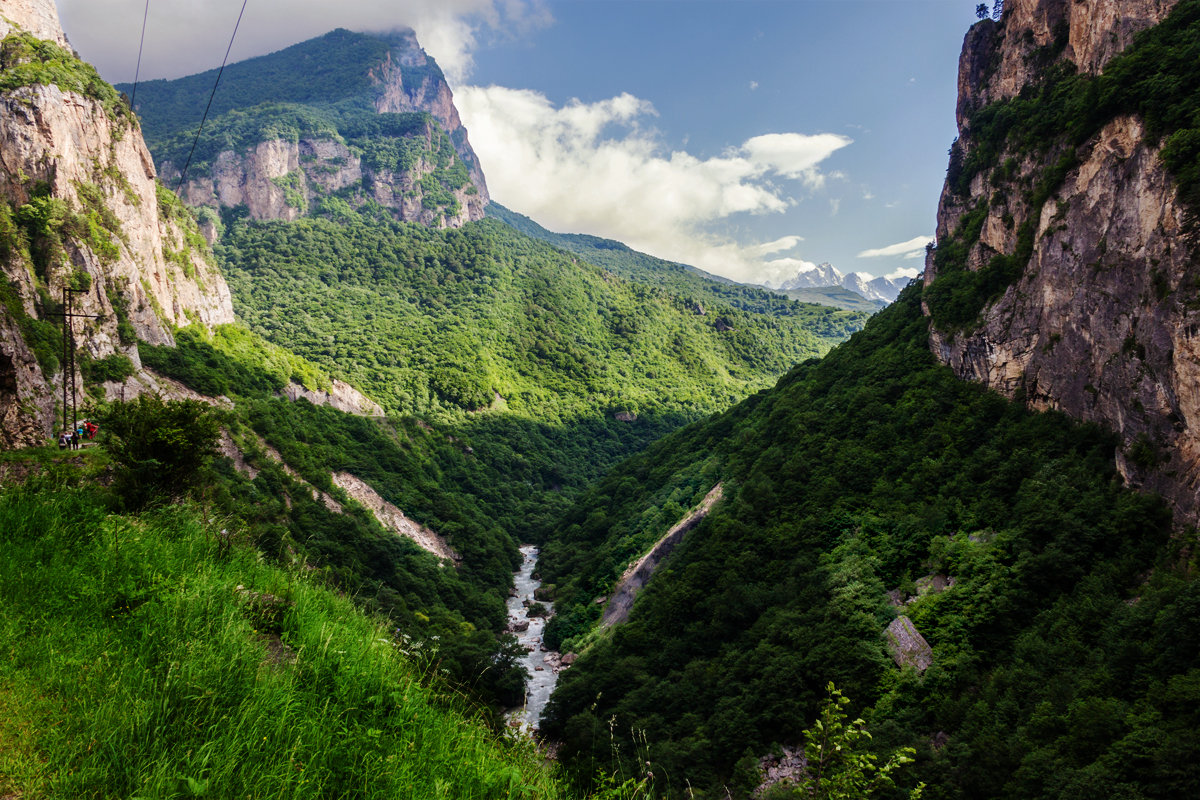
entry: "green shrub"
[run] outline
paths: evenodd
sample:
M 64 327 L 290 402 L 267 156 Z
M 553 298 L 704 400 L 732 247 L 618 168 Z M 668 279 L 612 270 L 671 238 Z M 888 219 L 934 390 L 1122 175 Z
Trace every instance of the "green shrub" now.
M 156 395 L 142 395 L 132 401 L 113 403 L 99 415 L 105 432 L 104 445 L 115 463 L 114 489 L 127 506 L 140 509 L 151 503 L 184 496 L 193 491 L 202 471 L 215 453 L 219 429 L 217 420 L 209 406 L 193 399 L 164 401 Z

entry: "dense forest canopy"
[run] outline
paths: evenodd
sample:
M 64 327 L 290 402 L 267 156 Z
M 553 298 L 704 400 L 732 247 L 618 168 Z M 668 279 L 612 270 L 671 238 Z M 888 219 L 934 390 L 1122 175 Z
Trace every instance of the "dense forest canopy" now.
M 1058 797 L 1103 782 L 1161 786 L 1155 797 L 1184 797 L 1200 788 L 1192 763 L 1200 756 L 1192 672 L 1199 656 L 1193 557 L 1185 540 L 1169 540 L 1170 515 L 1158 500 L 1123 489 L 1112 465 L 1113 440 L 1097 428 L 1077 425 L 1057 414 L 1036 414 L 957 378 L 929 354 L 919 288 L 912 287 L 848 343 L 793 370 L 775 389 L 666 438 L 604 478 L 570 511 L 543 552 L 542 572 L 556 588 L 559 613 L 546 639 L 567 648 L 594 642 L 558 686 L 544 726 L 570 762 L 581 766 L 609 751 L 611 730 L 627 755 L 641 742 L 666 792 L 738 782 L 735 762 L 797 739 L 833 680 L 863 707 L 881 747 L 915 746 L 928 797 Z M 726 497 L 684 541 L 638 597 L 630 621 L 596 637 L 587 633 L 602 608 L 592 598 L 606 594 L 623 567 L 720 480 Z M 884 629 L 899 614 L 908 615 L 933 647 L 934 663 L 923 675 L 896 668 L 886 652 Z M 919 592 L 920 580 L 937 574 L 954 580 L 944 592 Z M 912 601 L 900 609 L 889 604 L 889 589 Z M 1102 726 L 1082 721 L 1103 712 Z

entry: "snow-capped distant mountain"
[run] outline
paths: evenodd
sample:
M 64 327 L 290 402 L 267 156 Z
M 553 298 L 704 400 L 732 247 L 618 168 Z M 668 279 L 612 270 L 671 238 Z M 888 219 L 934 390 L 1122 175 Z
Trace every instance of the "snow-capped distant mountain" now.
M 885 276 L 875 277 L 866 273 L 856 272 L 846 276 L 841 283 L 843 287 L 856 292 L 871 300 L 879 300 L 889 303 L 895 301 L 901 291 L 914 276 L 905 274 L 893 276 Z
M 869 300 L 877 300 L 887 303 L 893 302 L 902 290 L 916 274 L 915 270 L 902 270 L 887 276 L 875 277 L 866 273 L 857 272 L 844 275 L 827 261 L 820 264 L 800 269 L 795 276 L 772 287 L 777 291 L 782 291 L 839 286 L 854 292 Z
M 816 266 L 802 267 L 793 278 L 783 281 L 775 288 L 783 290 L 801 289 L 834 286 L 841 285 L 844 277 L 842 273 L 826 261 Z

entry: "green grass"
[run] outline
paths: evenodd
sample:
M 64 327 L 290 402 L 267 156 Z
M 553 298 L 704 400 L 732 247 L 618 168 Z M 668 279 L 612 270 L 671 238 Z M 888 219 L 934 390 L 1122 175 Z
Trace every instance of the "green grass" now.
M 355 610 L 350 600 L 312 583 L 303 573 L 268 566 L 248 547 L 239 546 L 236 520 L 207 519 L 199 507 L 175 506 L 139 516 L 108 515 L 100 489 L 14 488 L 0 492 L 0 608 L 0 795 L 26 798 L 317 797 L 457 798 L 558 797 L 564 794 L 531 745 L 498 740 L 458 697 L 439 689 L 437 674 L 420 674 L 388 631 Z M 282 601 L 261 600 L 263 592 Z

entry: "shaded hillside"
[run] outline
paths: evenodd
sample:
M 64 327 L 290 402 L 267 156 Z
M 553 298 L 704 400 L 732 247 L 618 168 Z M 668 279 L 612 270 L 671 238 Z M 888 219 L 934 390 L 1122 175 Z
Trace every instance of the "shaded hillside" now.
M 919 760 L 909 778 L 927 781 L 926 797 L 1062 797 L 1095 785 L 1135 787 L 1144 797 L 1181 797 L 1200 789 L 1193 680 L 1200 663 L 1195 610 L 1200 593 L 1191 539 L 1170 540 L 1170 516 L 1158 500 L 1123 489 L 1112 465 L 1113 437 L 1060 415 L 1034 413 L 954 376 L 928 353 L 919 287 L 909 287 L 898 302 L 873 317 L 867 328 L 824 358 L 798 366 L 775 387 L 706 422 L 687 427 L 611 473 L 578 503 L 543 550 L 541 572 L 556 588 L 557 615 L 546 639 L 569 649 L 588 646 L 554 693 L 542 730 L 563 740 L 563 755 L 580 769 L 608 750 L 611 729 L 624 749 L 652 761 L 664 792 L 732 785 L 746 792 L 752 773 L 733 769 L 743 755 L 766 755 L 774 743 L 794 743 L 813 717 L 830 679 L 858 701 L 881 747 L 914 746 Z M 599 635 L 588 633 L 618 575 L 720 481 L 725 497 L 672 553 L 636 599 L 628 622 Z M 932 647 L 932 665 L 922 673 L 892 663 L 884 630 L 899 615 L 907 616 Z

